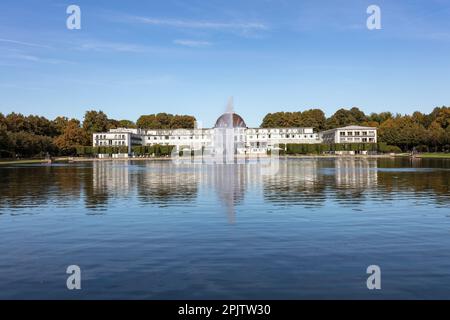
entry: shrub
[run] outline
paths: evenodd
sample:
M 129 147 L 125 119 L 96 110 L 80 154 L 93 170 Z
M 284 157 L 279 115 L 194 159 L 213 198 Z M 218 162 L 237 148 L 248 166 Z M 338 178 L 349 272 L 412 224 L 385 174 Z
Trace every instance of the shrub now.
M 399 147 L 395 146 L 388 145 L 385 143 L 379 143 L 378 146 L 378 151 L 382 153 L 401 153 L 402 151 Z
M 426 152 L 430 151 L 429 150 L 428 146 L 424 145 L 420 145 L 415 148 L 416 151 L 421 153 Z

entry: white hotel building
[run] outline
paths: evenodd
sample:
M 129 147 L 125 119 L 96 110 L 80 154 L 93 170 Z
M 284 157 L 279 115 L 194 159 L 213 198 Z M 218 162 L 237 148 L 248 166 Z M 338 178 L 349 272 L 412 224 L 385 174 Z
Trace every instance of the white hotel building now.
M 178 129 L 169 130 L 163 129 L 126 129 L 122 128 L 112 129 L 106 133 L 93 133 L 93 147 L 113 147 L 128 146 L 128 154 L 132 155 L 132 146 L 172 145 L 179 151 L 187 149 L 194 150 L 208 149 L 218 151 L 226 144 L 232 143 L 236 154 L 264 154 L 282 144 L 355 143 L 377 143 L 377 128 L 351 126 L 325 131 L 321 133 L 314 132 L 314 128 L 248 128 L 242 118 L 237 113 L 226 113 L 218 118 L 214 128 Z
M 377 143 L 377 128 L 372 127 L 356 126 L 346 126 L 348 127 L 337 128 L 321 132 L 320 132 L 322 143 L 332 144 L 335 143 Z

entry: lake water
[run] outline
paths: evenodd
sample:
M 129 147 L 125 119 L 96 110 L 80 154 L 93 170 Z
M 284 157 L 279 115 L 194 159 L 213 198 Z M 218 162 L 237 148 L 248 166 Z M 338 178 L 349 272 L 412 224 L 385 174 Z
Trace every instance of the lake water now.
M 259 164 L 212 165 L 176 165 L 169 161 L 92 162 L 72 164 L 0 166 L 0 298 L 7 299 L 259 299 L 349 298 L 378 299 L 450 298 L 450 160 L 370 159 L 343 159 L 301 159 L 281 160 L 277 174 L 263 175 Z M 82 269 L 82 290 L 69 291 L 66 287 L 66 267 L 77 264 Z M 381 290 L 367 290 L 368 265 L 378 265 L 381 269 Z

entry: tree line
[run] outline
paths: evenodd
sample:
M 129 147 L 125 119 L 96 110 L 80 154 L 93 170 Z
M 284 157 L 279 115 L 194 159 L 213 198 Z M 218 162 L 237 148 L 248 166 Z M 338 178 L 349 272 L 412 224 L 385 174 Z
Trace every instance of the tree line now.
M 92 146 L 92 134 L 95 132 L 105 132 L 110 129 L 121 128 L 164 129 L 194 128 L 196 119 L 191 116 L 162 113 L 150 115 L 144 115 L 139 118 L 136 123 L 130 120 L 119 120 L 111 119 L 102 111 L 89 110 L 85 114 L 82 122 L 77 119 L 64 117 L 61 116 L 51 120 L 41 116 L 32 115 L 26 116 L 19 113 L 12 113 L 4 115 L 0 112 L 0 157 L 5 158 L 15 158 L 42 157 L 48 154 L 54 156 L 75 155 L 81 147 Z
M 82 121 L 61 116 L 51 120 L 41 116 L 33 115 L 25 116 L 19 113 L 11 113 L 7 115 L 0 114 L 0 157 L 7 158 L 44 156 L 48 154 L 53 155 L 75 155 L 80 147 L 92 146 L 92 132 L 105 132 L 113 128 L 172 129 L 184 128 L 189 129 L 194 128 L 196 119 L 192 116 L 161 113 L 141 116 L 137 121 L 111 119 L 102 111 L 91 110 L 86 112 Z M 351 125 L 358 125 L 378 127 L 379 142 L 392 146 L 392 150 L 400 149 L 404 151 L 416 150 L 437 152 L 450 150 L 450 107 L 436 107 L 431 113 L 425 114 L 417 111 L 410 115 L 394 114 L 390 112 L 374 113 L 367 115 L 358 108 L 340 109 L 328 118 L 321 109 L 312 109 L 301 112 L 282 112 L 270 113 L 265 116 L 261 125 L 262 128 L 273 127 L 312 127 L 318 131 Z
M 450 151 L 450 107 L 442 106 L 444 107 L 437 107 L 429 114 L 425 114 L 417 111 L 410 115 L 394 114 L 390 112 L 372 113 L 368 116 L 358 108 L 344 109 L 340 109 L 331 116 L 327 118 L 322 110 L 318 109 L 312 109 L 301 112 L 282 112 L 270 113 L 265 116 L 261 125 L 262 128 L 277 127 L 312 127 L 318 131 L 353 125 L 369 126 L 378 128 L 378 140 L 390 146 L 397 147 L 404 151 L 416 150 L 422 152 L 429 151 L 438 152 L 443 151 L 447 152 Z

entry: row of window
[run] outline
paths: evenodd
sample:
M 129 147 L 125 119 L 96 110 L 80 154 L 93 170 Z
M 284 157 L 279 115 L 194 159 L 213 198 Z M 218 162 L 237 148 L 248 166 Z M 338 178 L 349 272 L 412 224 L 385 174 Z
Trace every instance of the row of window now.
M 107 135 L 96 135 L 95 138 L 96 140 L 103 139 L 113 139 L 113 138 L 107 138 Z M 126 139 L 126 136 L 124 135 L 114 135 L 114 140 L 115 139 Z
M 249 129 L 248 128 L 247 133 L 259 134 L 278 133 L 302 133 L 300 134 L 312 132 L 312 129 L 308 129 L 310 130 L 305 132 L 305 130 L 303 129 Z
M 342 131 L 341 133 L 340 131 L 340 136 L 360 136 L 375 135 L 375 132 L 373 131 L 361 131 L 363 132 L 358 131 L 352 132 L 354 131 Z
M 125 141 L 114 141 L 114 144 L 113 141 L 108 141 L 110 142 L 104 141 L 100 141 L 95 143 L 95 146 L 109 146 L 113 145 L 126 146 Z
M 340 138 L 341 142 L 347 141 L 350 142 L 374 142 L 374 138 Z
M 211 139 L 211 137 L 209 136 L 177 136 L 179 137 L 173 136 L 163 136 L 165 137 L 158 136 L 155 136 L 151 137 L 147 137 L 147 140 L 176 140 L 176 139 L 180 140 L 197 139 L 195 140 L 202 139 Z M 317 138 L 317 135 L 312 134 L 308 135 L 304 134 L 305 135 L 293 135 L 295 134 L 290 135 L 286 135 L 282 134 L 280 138 L 287 138 L 287 139 L 291 138 L 304 139 L 312 139 Z M 272 135 L 267 135 L 269 136 L 263 135 L 261 137 L 257 135 L 255 136 L 251 135 L 247 137 L 250 139 L 259 138 L 264 139 L 268 138 L 272 138 Z M 243 137 L 244 136 L 240 135 L 240 139 L 242 142 Z
M 302 135 L 298 135 L 290 134 L 292 135 L 287 134 L 287 135 L 282 134 L 280 137 L 281 138 L 292 139 L 296 138 L 297 139 L 312 139 L 317 138 L 317 135 L 312 134 L 310 135 L 305 135 L 307 134 Z M 249 139 L 252 139 L 255 137 L 251 135 L 250 134 Z M 266 136 L 264 135 L 260 137 L 263 139 L 266 139 Z M 269 134 L 267 137 L 270 139 L 271 137 L 272 139 L 272 135 Z M 260 138 L 258 135 L 255 138 Z
M 160 136 L 147 137 L 147 140 L 176 140 L 178 137 L 178 140 L 182 140 L 180 139 L 186 140 L 191 139 L 191 140 L 195 138 L 197 140 L 203 138 L 205 139 L 206 138 L 210 139 L 212 137 L 197 136 L 197 135 L 195 136 L 182 136 L 175 137 L 177 136 L 172 136 L 158 137 Z

